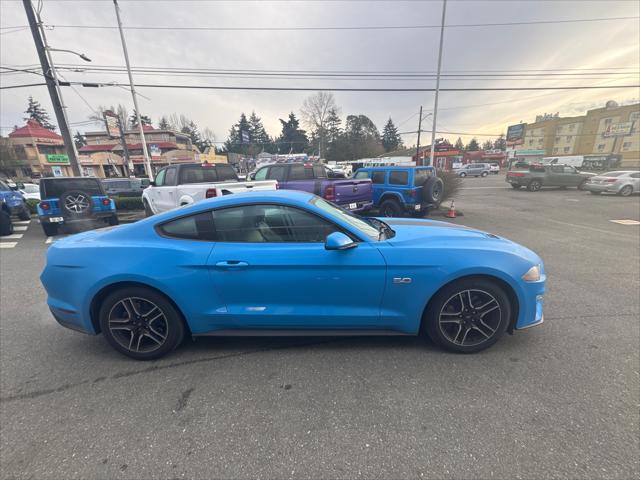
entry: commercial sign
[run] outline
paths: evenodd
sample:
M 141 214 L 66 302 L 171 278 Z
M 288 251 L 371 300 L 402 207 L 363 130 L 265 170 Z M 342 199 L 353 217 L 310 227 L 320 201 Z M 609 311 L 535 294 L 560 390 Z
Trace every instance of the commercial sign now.
M 630 135 L 633 126 L 633 122 L 623 122 L 609 125 L 605 131 L 603 135 L 604 137 L 623 136 Z
M 246 130 L 242 130 L 240 131 L 241 139 L 241 143 L 246 144 L 250 143 L 250 133 Z
M 103 115 L 106 126 L 107 133 L 110 138 L 119 138 L 120 136 L 119 119 L 117 114 L 112 111 L 108 110 L 104 112 L 103 111 Z
M 53 166 L 52 168 L 51 166 L 52 174 L 55 177 L 60 177 L 64 176 L 63 173 L 62 168 L 58 166 Z
M 546 151 L 543 149 L 523 149 L 519 150 L 515 150 L 515 156 L 532 156 L 545 155 Z
M 520 124 L 512 125 L 508 127 L 506 138 L 506 145 L 511 146 L 523 144 L 526 124 L 522 123 Z
M 149 151 L 152 158 L 157 158 L 161 157 L 161 152 L 162 154 L 160 147 L 156 144 L 149 144 Z
M 68 164 L 69 163 L 69 159 L 67 154 L 47 154 L 46 157 L 48 163 Z

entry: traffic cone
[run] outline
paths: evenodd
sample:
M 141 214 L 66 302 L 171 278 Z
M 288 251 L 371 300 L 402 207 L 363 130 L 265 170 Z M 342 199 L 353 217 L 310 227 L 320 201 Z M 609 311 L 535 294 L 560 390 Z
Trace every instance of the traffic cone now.
M 455 207 L 453 199 L 450 206 L 450 207 L 446 215 L 447 218 L 456 218 L 456 212 Z

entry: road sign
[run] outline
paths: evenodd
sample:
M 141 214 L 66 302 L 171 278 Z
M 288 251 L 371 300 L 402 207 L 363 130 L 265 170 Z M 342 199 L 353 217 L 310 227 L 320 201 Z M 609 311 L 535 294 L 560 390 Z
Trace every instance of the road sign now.
M 117 114 L 112 111 L 108 110 L 103 113 L 103 117 L 106 125 L 106 129 L 109 137 L 114 138 L 120 138 L 119 118 Z

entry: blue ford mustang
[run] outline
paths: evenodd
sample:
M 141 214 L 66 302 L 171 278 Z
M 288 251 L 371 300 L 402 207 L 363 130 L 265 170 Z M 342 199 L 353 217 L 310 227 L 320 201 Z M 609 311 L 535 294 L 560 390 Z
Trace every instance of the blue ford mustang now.
M 545 274 L 541 259 L 528 249 L 498 236 L 448 223 L 415 219 L 362 219 L 312 194 L 282 190 L 231 195 L 207 200 L 127 225 L 87 232 L 59 240 L 50 247 L 41 280 L 46 289 L 51 312 L 61 325 L 90 334 L 102 333 L 117 351 L 139 360 L 159 358 L 178 346 L 185 335 L 427 335 L 442 347 L 459 352 L 476 352 L 493 344 L 506 332 L 541 324 Z

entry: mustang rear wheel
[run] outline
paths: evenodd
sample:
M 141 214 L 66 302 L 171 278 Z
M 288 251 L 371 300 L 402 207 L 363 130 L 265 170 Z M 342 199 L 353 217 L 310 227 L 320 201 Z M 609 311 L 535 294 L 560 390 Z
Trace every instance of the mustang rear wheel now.
M 149 360 L 158 358 L 170 352 L 180 344 L 184 336 L 184 325 L 180 314 L 164 296 L 150 289 L 140 287 L 120 289 L 107 297 L 101 305 L 99 314 L 101 330 L 107 340 L 114 349 L 132 358 L 140 360 Z
M 495 282 L 485 279 L 464 279 L 450 285 L 437 294 L 434 298 L 426 315 L 426 330 L 430 338 L 441 347 L 457 352 L 466 353 L 473 353 L 487 348 L 495 343 L 503 334 L 508 327 L 511 316 L 511 309 L 508 297 L 502 288 Z

